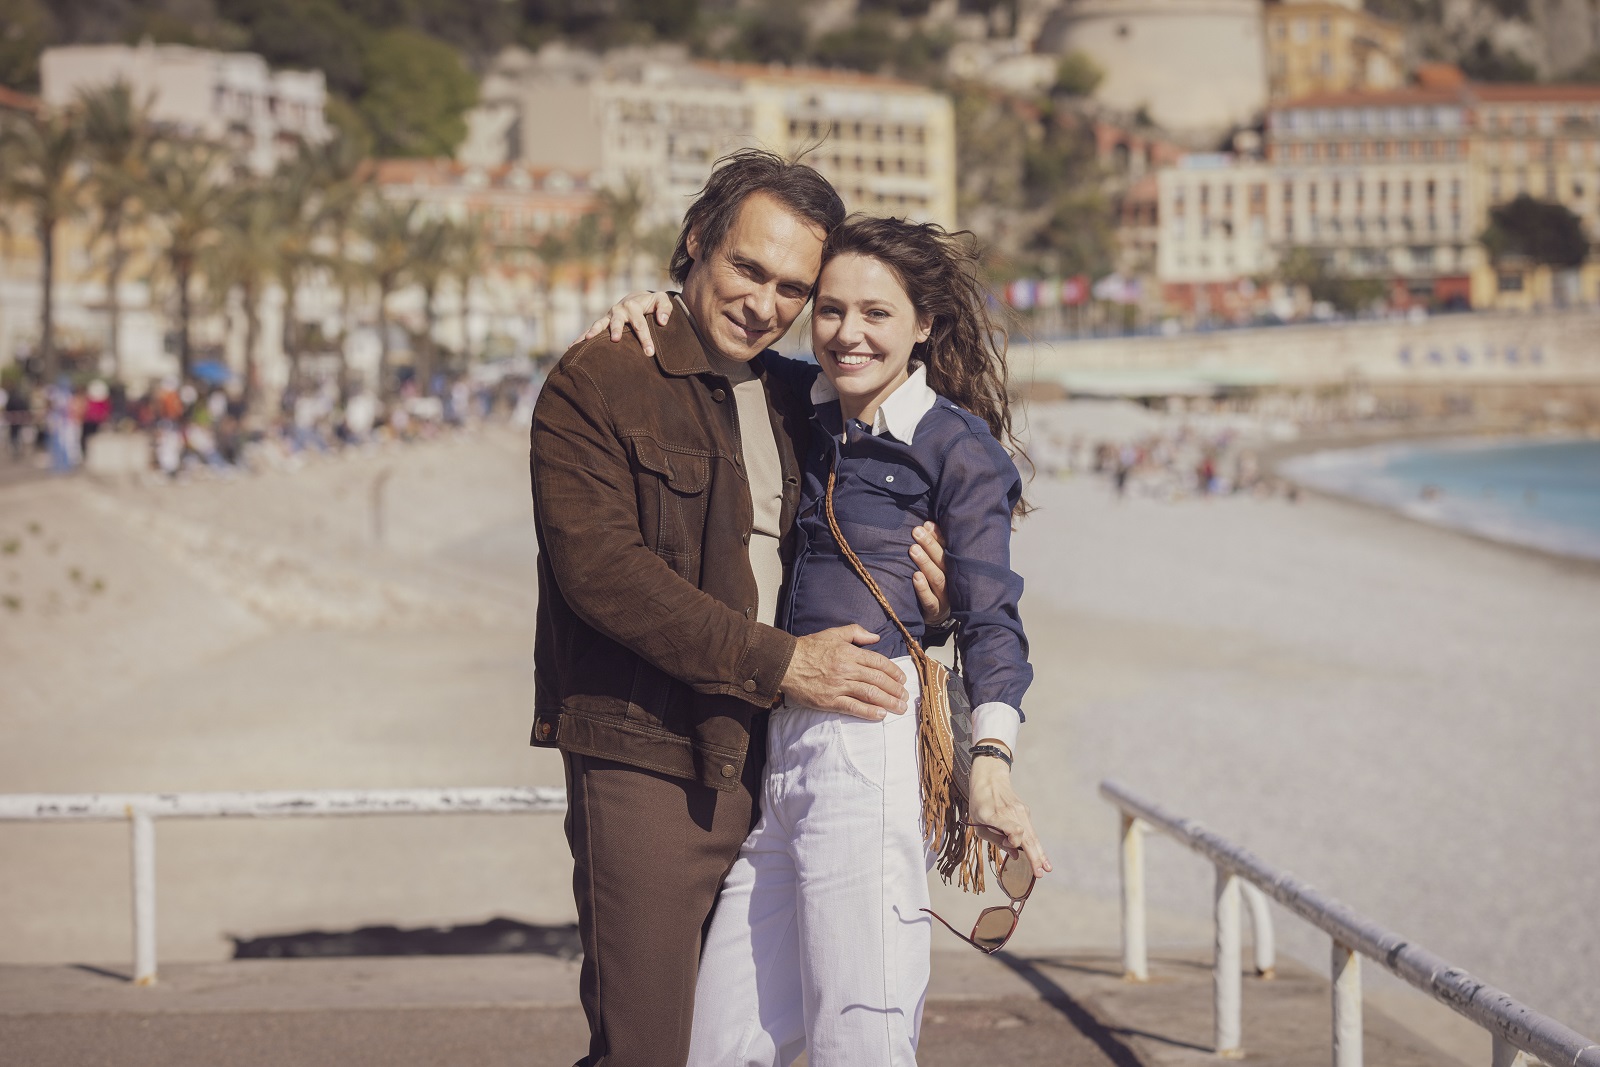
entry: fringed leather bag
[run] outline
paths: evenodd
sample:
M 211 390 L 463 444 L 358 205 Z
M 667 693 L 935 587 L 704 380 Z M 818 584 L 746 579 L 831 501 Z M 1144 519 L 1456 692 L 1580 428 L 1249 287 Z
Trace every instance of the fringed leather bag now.
M 985 857 L 998 868 L 1000 850 L 994 845 L 982 841 L 967 819 L 972 759 L 969 750 L 973 740 L 970 702 L 962 676 L 931 657 L 900 620 L 880 588 L 846 540 L 835 517 L 833 503 L 835 472 L 830 470 L 824 506 L 829 527 L 839 547 L 902 636 L 917 667 L 921 693 L 918 717 L 918 752 L 925 842 L 936 853 L 938 873 L 947 884 L 956 878 L 962 891 L 983 893 Z

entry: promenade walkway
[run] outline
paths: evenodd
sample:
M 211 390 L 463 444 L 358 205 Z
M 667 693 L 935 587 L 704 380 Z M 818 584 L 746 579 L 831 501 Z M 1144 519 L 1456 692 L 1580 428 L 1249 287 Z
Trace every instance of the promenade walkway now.
M 538 955 L 244 961 L 165 966 L 156 988 L 134 988 L 117 966 L 0 966 L 0 1062 L 17 1067 L 255 1067 L 339 1067 L 441 1065 L 568 1067 L 586 1044 L 586 1029 L 576 998 L 577 963 Z M 1210 954 L 1195 952 L 1154 953 L 1149 984 L 1126 984 L 1115 952 L 1021 957 L 937 952 L 919 1061 L 926 1067 L 992 1067 L 1212 1067 Z M 1247 1060 L 1260 1064 L 1323 1067 L 1329 1062 L 1329 990 L 1326 980 L 1290 963 L 1271 982 L 1246 977 L 1244 1039 Z M 1438 1067 L 1457 1063 L 1369 1007 L 1366 1013 L 1366 1061 L 1386 1067 Z

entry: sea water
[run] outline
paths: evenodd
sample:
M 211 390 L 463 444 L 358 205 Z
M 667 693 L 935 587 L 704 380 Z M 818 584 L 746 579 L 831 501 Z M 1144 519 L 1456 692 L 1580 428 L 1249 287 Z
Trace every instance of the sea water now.
M 1417 519 L 1502 541 L 1569 556 L 1600 560 L 1600 439 L 1528 440 L 1485 440 L 1480 438 L 1390 444 L 1300 456 L 1285 463 L 1284 474 L 1310 487 L 1379 504 Z

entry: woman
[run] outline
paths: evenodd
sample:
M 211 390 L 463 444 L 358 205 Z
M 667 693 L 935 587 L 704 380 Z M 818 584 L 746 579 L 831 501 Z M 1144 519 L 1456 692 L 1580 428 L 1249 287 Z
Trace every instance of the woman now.
M 944 533 L 947 585 L 974 715 L 973 737 L 993 754 L 973 759 L 968 817 L 987 837 L 1024 858 L 1038 876 L 1051 868 L 1009 779 L 1023 696 L 1032 676 L 1017 608 L 1022 582 L 1008 567 L 1011 520 L 1026 510 L 1016 469 L 1000 441 L 1011 441 L 1003 348 L 998 346 L 970 245 L 936 226 L 857 216 L 833 232 L 825 249 L 811 323 L 818 369 L 796 363 L 789 370 L 812 377 L 813 431 L 805 457 L 795 563 L 778 624 L 797 634 L 858 622 L 881 634 L 879 646 L 910 679 L 917 672 L 902 636 L 841 550 L 826 513 L 829 484 L 838 527 L 914 640 L 924 636 L 909 548 L 915 528 L 932 519 Z M 804 1050 L 811 1065 L 912 1064 L 929 973 L 928 859 L 919 786 L 916 713 L 870 721 L 785 704 L 771 714 L 761 817 L 724 884 L 704 946 L 689 1058 L 692 1067 L 789 1064 Z M 672 310 L 665 297 L 639 296 L 613 309 L 612 324 L 651 312 L 664 324 Z

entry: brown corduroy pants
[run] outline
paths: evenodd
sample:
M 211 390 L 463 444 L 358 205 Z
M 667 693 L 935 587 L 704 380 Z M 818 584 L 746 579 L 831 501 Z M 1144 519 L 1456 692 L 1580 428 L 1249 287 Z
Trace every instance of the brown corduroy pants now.
M 574 862 L 574 888 L 583 954 L 579 995 L 590 1026 L 590 1051 L 575 1067 L 683 1067 L 687 1056 L 701 943 L 722 882 L 759 815 L 758 800 L 765 753 L 766 715 L 757 715 L 740 788 L 727 792 L 623 763 L 563 752 L 569 801 L 565 827 Z

